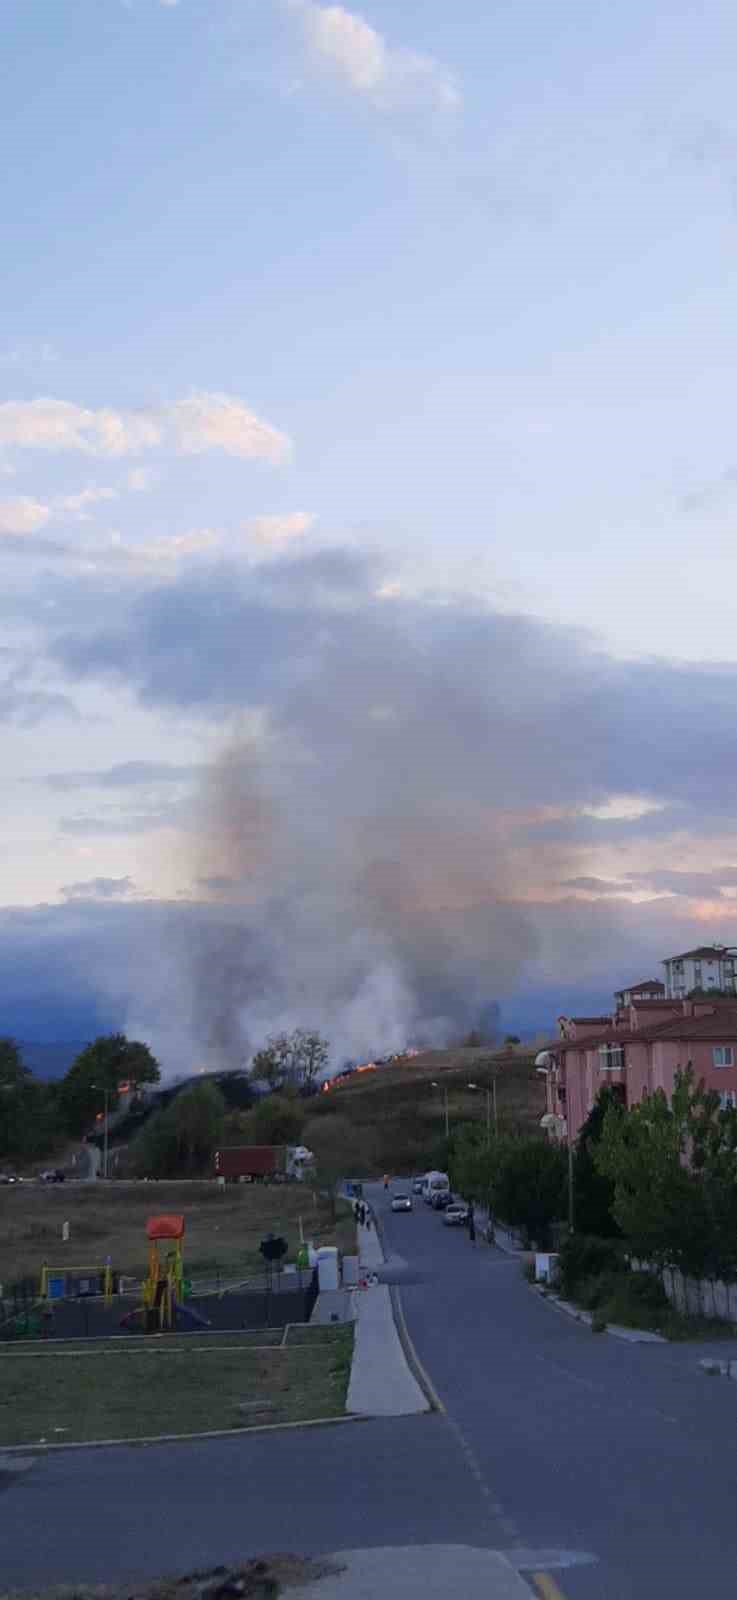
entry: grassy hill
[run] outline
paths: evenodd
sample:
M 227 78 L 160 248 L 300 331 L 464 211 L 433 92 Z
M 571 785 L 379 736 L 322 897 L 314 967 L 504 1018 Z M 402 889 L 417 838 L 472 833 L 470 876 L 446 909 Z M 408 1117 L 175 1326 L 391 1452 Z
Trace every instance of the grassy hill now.
M 324 1119 L 338 1116 L 351 1124 L 356 1133 L 356 1145 L 365 1158 L 360 1164 L 373 1173 L 422 1171 L 445 1158 L 445 1117 L 446 1089 L 450 1132 L 461 1121 L 477 1120 L 484 1123 L 488 1112 L 485 1088 L 495 1080 L 499 1131 L 535 1131 L 545 1110 L 544 1080 L 534 1070 L 534 1054 L 518 1052 L 493 1052 L 488 1047 L 427 1051 L 415 1058 L 369 1072 L 360 1073 L 309 1102 L 303 1137 L 309 1147 L 311 1129 Z

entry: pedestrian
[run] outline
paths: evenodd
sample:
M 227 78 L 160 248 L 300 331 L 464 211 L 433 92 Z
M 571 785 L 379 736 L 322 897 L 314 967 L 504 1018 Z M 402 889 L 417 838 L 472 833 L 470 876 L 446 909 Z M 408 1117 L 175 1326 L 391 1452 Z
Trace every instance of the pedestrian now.
M 476 1235 L 475 1218 L 473 1205 L 469 1205 L 468 1222 L 469 1237 L 470 1241 L 475 1243 Z
M 366 1212 L 366 1217 L 365 1222 L 366 1228 L 370 1231 L 372 1227 L 372 1220 L 373 1222 L 371 1211 L 367 1207 Z
M 358 1210 L 359 1210 L 359 1218 L 361 1225 L 365 1225 L 366 1221 L 366 1206 L 364 1202 L 360 1202 Z
M 389 1186 L 389 1176 L 385 1173 L 383 1181 L 384 1190 L 388 1192 Z

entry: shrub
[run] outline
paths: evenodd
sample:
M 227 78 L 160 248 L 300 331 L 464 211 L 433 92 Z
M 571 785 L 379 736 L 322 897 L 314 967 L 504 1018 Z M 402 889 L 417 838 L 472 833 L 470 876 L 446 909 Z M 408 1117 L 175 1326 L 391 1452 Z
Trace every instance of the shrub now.
M 559 1268 L 562 1287 L 566 1294 L 578 1296 L 580 1287 L 584 1280 L 600 1277 L 604 1274 L 621 1272 L 624 1262 L 623 1246 L 618 1240 L 574 1233 L 568 1235 L 561 1246 L 559 1258 Z

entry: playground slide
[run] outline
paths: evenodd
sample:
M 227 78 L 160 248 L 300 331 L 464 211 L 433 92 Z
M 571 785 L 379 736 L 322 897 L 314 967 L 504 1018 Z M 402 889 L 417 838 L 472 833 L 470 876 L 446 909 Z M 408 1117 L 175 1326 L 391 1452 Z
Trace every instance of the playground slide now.
M 197 1312 L 190 1306 L 178 1302 L 175 1311 L 175 1316 L 177 1323 L 181 1319 L 188 1320 L 193 1324 L 205 1328 L 210 1328 L 212 1325 L 210 1321 Z

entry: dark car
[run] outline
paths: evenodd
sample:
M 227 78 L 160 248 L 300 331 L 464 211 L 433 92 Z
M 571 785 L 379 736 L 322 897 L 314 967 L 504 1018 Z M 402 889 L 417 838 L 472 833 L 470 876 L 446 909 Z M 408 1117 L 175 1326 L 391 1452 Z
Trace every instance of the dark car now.
M 443 1189 L 435 1192 L 432 1196 L 431 1201 L 432 1208 L 438 1210 L 445 1210 L 449 1205 L 453 1204 L 453 1195 L 451 1191 Z
M 65 1181 L 65 1173 L 60 1169 L 49 1169 L 39 1174 L 39 1181 L 45 1183 L 59 1183 Z

